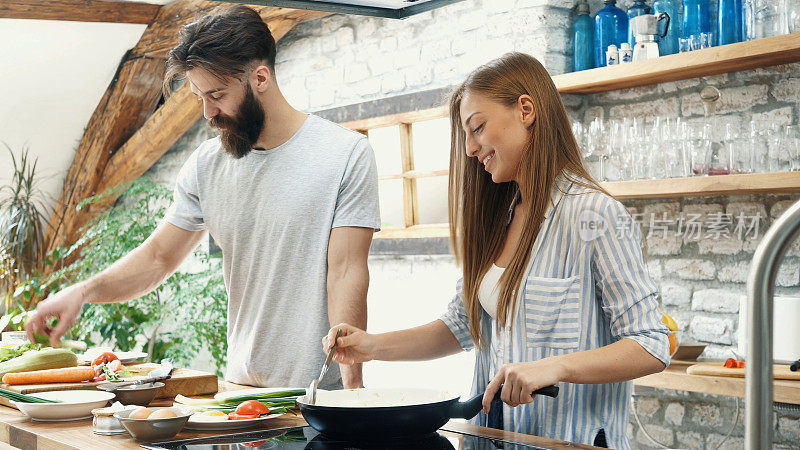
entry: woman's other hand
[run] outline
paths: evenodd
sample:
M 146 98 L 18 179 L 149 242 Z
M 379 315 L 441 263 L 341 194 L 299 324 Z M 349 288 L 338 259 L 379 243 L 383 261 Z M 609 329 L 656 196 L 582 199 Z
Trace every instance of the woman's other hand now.
M 342 323 L 331 328 L 326 336 L 322 339 L 323 351 L 327 353 L 333 345 L 337 330 L 341 330 L 336 350 L 333 359 L 342 364 L 350 365 L 370 361 L 374 358 L 376 347 L 376 337 L 358 328 L 348 324 Z
M 541 388 L 557 384 L 566 377 L 567 369 L 562 362 L 554 358 L 548 358 L 538 361 L 507 364 L 503 365 L 487 387 L 482 402 L 484 413 L 488 413 L 496 392 L 500 389 L 500 396 L 502 401 L 513 407 L 523 404 L 531 403 L 534 399 L 533 392 Z

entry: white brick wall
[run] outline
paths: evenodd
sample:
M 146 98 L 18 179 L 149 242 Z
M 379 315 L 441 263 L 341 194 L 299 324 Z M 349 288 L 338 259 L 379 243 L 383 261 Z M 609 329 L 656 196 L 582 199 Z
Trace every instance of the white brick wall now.
M 336 15 L 299 25 L 280 41 L 276 69 L 279 84 L 288 100 L 297 108 L 312 111 L 366 101 L 372 99 L 450 86 L 461 82 L 466 75 L 480 65 L 509 51 L 523 51 L 538 57 L 551 73 L 564 73 L 571 65 L 571 59 L 564 53 L 570 40 L 570 32 L 572 0 L 541 1 L 519 0 L 468 0 L 402 20 Z M 339 72 L 332 79 L 320 72 L 336 67 Z

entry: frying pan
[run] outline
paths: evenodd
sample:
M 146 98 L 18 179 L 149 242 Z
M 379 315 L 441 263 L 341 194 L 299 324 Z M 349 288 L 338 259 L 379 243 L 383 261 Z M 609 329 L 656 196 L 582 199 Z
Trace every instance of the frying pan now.
M 430 389 L 418 389 L 385 388 L 383 389 L 360 389 L 325 391 L 318 391 L 316 404 L 308 404 L 305 396 L 299 397 L 297 403 L 307 423 L 322 434 L 334 438 L 353 440 L 384 440 L 426 435 L 434 432 L 443 426 L 448 420 L 456 418 L 471 419 L 481 411 L 483 392 L 462 403 L 458 394 Z M 536 390 L 534 394 L 557 397 L 559 389 L 556 385 Z

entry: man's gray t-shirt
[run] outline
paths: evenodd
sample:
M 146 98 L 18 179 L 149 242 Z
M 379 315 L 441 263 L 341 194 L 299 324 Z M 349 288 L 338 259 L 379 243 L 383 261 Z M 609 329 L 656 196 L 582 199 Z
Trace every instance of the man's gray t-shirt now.
M 228 362 L 226 381 L 257 386 L 305 387 L 318 375 L 325 358 L 320 341 L 330 327 L 327 311 L 327 250 L 331 229 L 338 227 L 380 228 L 376 163 L 372 150 L 365 136 L 311 114 L 295 135 L 282 145 L 269 150 L 253 150 L 241 159 L 232 158 L 221 147 L 219 137 L 204 142 L 185 163 L 179 174 L 174 194 L 174 202 L 164 218 L 171 224 L 189 231 L 208 230 L 222 251 L 224 277 L 229 298 L 228 317 Z M 320 387 L 334 388 L 341 385 L 338 367 L 334 364 Z

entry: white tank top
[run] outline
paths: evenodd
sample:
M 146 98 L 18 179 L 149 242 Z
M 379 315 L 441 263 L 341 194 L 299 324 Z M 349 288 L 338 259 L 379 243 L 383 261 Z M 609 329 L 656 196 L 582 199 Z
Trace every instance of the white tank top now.
M 493 320 L 497 318 L 497 307 L 499 295 L 499 288 L 498 283 L 505 269 L 492 264 L 491 268 L 488 270 L 481 283 L 478 294 L 480 304 Z

